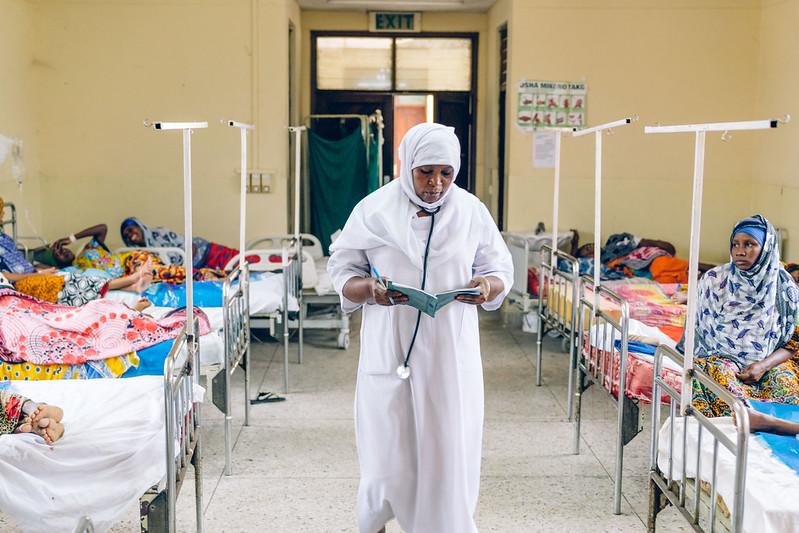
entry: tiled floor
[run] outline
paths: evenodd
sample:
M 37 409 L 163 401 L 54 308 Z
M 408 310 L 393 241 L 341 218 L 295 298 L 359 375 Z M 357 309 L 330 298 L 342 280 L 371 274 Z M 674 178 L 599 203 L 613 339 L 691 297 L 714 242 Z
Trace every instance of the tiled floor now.
M 584 420 L 580 455 L 572 455 L 573 427 L 566 418 L 566 355 L 560 351 L 560 341 L 545 339 L 544 386 L 533 386 L 535 337 L 503 324 L 500 314 L 486 314 L 481 317 L 486 389 L 486 407 L 481 494 L 476 519 L 481 532 L 641 532 L 646 531 L 648 426 L 625 449 L 623 514 L 612 515 L 612 473 L 614 466 L 615 410 L 604 392 L 591 388 L 584 396 Z M 207 532 L 355 532 L 355 500 L 358 478 L 353 421 L 354 386 L 358 355 L 357 332 L 348 351 L 335 350 L 335 334 L 310 331 L 306 337 L 304 364 L 296 364 L 296 344 L 292 344 L 291 391 L 284 403 L 252 406 L 251 426 L 241 427 L 243 412 L 243 383 L 239 375 L 234 396 L 237 425 L 233 476 L 224 476 L 222 416 L 210 403 L 204 409 L 204 523 Z M 275 342 L 253 343 L 253 390 L 282 391 L 283 362 L 281 346 Z M 194 486 L 187 481 L 178 501 L 179 531 L 194 531 Z M 658 520 L 658 532 L 690 531 L 674 511 L 666 510 Z M 138 531 L 137 509 L 132 507 L 128 519 L 114 528 L 114 532 Z M 400 532 L 394 522 L 387 527 L 389 533 Z

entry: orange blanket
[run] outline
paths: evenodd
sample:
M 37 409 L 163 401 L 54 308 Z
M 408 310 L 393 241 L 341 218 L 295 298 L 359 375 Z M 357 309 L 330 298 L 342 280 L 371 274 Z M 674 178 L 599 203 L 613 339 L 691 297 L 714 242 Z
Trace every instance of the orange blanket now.
M 654 259 L 650 265 L 649 269 L 653 280 L 660 283 L 688 283 L 688 262 L 678 258 L 666 256 L 661 256 Z

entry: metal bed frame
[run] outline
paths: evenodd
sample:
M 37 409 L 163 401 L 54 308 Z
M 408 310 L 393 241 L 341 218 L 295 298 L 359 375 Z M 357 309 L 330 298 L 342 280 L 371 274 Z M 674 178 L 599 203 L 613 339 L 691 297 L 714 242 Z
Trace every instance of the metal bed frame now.
M 201 441 L 201 403 L 194 397 L 194 388 L 199 379 L 199 346 L 193 333 L 188 333 L 185 326 L 174 343 L 164 364 L 165 437 L 166 465 L 166 477 L 162 482 L 148 490 L 140 499 L 141 533 L 165 532 L 172 533 L 176 532 L 176 501 L 181 487 L 186 478 L 189 462 L 194 466 L 196 524 L 198 533 L 203 531 L 202 516 L 202 473 L 203 467 Z M 196 320 L 193 331 L 197 331 Z
M 712 391 L 733 410 L 737 421 L 737 432 L 735 443 L 722 432 L 706 417 L 691 406 L 685 406 L 685 415 L 681 442 L 675 442 L 674 424 L 672 423 L 668 443 L 668 469 L 663 473 L 658 466 L 661 412 L 660 402 L 652 401 L 652 423 L 649 489 L 648 532 L 656 532 L 657 515 L 669 504 L 674 505 L 696 532 L 715 531 L 723 520 L 718 511 L 717 476 L 717 464 L 719 443 L 735 456 L 734 485 L 734 499 L 730 514 L 731 524 L 729 529 L 733 533 L 742 533 L 745 497 L 749 428 L 748 412 L 744 403 L 701 371 L 693 367 L 687 377 L 697 381 Z M 654 372 L 653 398 L 660 398 L 665 391 L 669 398 L 668 409 L 672 422 L 676 420 L 681 407 L 681 392 L 668 385 L 661 377 L 664 358 L 668 358 L 683 367 L 684 357 L 667 346 L 662 345 L 656 350 Z M 698 424 L 698 449 L 696 461 L 696 477 L 694 481 L 693 500 L 689 509 L 688 500 L 690 482 L 686 476 L 687 448 L 687 421 L 692 417 Z M 711 437 L 713 445 L 713 451 L 710 496 L 701 489 L 701 457 L 702 439 L 705 432 Z M 680 482 L 674 481 L 674 447 L 682 445 L 682 459 Z M 709 509 L 704 525 L 700 515 L 701 507 Z
M 577 313 L 580 281 L 578 260 L 569 254 L 556 249 L 553 255 L 551 246 L 544 245 L 541 252 L 542 258 L 539 269 L 538 328 L 536 344 L 536 386 L 542 386 L 542 344 L 544 336 L 549 332 L 555 332 L 563 338 L 562 345 L 564 350 L 568 350 L 570 365 L 568 388 L 568 417 L 572 420 L 574 399 L 573 388 L 573 369 L 576 363 L 576 347 L 575 342 Z M 564 272 L 558 268 L 559 261 L 564 261 L 570 270 Z M 571 312 L 567 311 L 569 306 L 571 300 Z
M 577 339 L 579 344 L 576 368 L 577 376 L 574 409 L 574 454 L 580 454 L 580 442 L 582 394 L 590 385 L 596 383 L 607 391 L 618 412 L 617 424 L 616 461 L 614 475 L 614 514 L 621 514 L 623 455 L 624 446 L 634 438 L 644 427 L 638 402 L 626 397 L 626 375 L 628 348 L 629 308 L 627 302 L 613 291 L 603 286 L 598 286 L 598 301 L 609 301 L 620 307 L 621 315 L 618 320 L 602 310 L 601 303 L 599 309 L 595 309 L 592 278 L 584 276 L 581 280 L 578 314 L 578 334 Z M 618 354 L 619 364 L 618 398 L 613 396 L 614 373 L 614 363 Z M 619 351 L 615 350 L 614 344 L 617 339 L 622 343 Z M 570 382 L 574 380 L 574 369 L 570 369 Z M 594 342 L 590 342 L 593 334 Z
M 3 208 L 3 212 L 0 216 L 0 226 L 4 232 L 9 225 L 11 228 L 11 236 L 16 244 L 18 249 L 23 252 L 25 256 L 28 260 L 32 260 L 32 253 L 47 246 L 47 241 L 43 238 L 39 236 L 22 236 L 18 235 L 18 223 L 17 210 L 15 204 L 10 202 L 5 202 Z M 32 247 L 24 242 L 25 240 L 34 241 L 38 244 Z M 7 219 L 5 212 L 7 208 L 10 212 Z
M 232 378 L 239 366 L 243 367 L 245 387 L 244 426 L 249 426 L 250 404 L 250 346 L 249 267 L 246 263 L 243 267 L 236 266 L 225 278 L 222 289 L 223 330 L 224 340 L 224 359 L 222 364 L 200 365 L 200 374 L 208 377 L 212 402 L 225 416 L 224 430 L 225 434 L 225 475 L 232 475 L 232 450 L 233 446 L 232 427 Z M 169 265 L 169 254 L 177 254 L 182 258 L 185 254 L 184 249 L 169 247 L 122 247 L 114 252 L 145 251 L 157 255 Z
M 312 287 L 302 287 L 298 299 L 300 311 L 298 318 L 289 322 L 290 328 L 299 329 L 308 329 L 339 330 L 337 341 L 337 347 L 341 349 L 348 349 L 350 342 L 350 316 L 342 311 L 338 294 L 333 291 L 324 295 L 318 295 Z M 321 245 L 316 237 L 310 234 L 301 234 L 296 244 L 299 250 L 298 255 L 303 257 L 303 270 L 310 269 L 310 265 L 315 265 L 315 261 L 324 258 L 321 254 Z M 291 235 L 261 237 L 248 243 L 247 249 L 255 249 L 259 246 L 266 244 L 268 248 L 262 251 L 272 250 L 276 251 L 280 248 L 293 245 L 295 237 Z M 335 306 L 337 315 L 333 318 L 309 316 L 308 306 L 317 305 Z M 266 323 L 270 330 L 270 334 L 274 335 L 274 321 Z M 302 282 L 310 277 L 311 272 L 302 272 Z M 298 362 L 302 363 L 302 354 Z M 313 274 L 315 277 L 315 266 Z

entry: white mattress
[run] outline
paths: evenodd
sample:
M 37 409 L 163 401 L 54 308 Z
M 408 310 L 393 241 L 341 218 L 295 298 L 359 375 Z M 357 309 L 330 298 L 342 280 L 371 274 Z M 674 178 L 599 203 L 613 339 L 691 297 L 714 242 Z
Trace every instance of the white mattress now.
M 51 448 L 41 438 L 30 434 L 0 436 L 0 509 L 21 529 L 32 532 L 71 532 L 81 516 L 89 515 L 98 531 L 105 531 L 135 505 L 142 494 L 165 476 L 163 378 L 147 376 L 121 380 L 77 380 L 26 382 L 16 382 L 12 389 L 30 398 L 62 407 L 65 413 L 63 422 L 66 428 L 64 437 Z
M 753 435 L 749 439 L 744 512 L 744 530 L 753 533 L 784 533 L 799 532 L 799 476 L 771 454 L 769 449 Z M 720 443 L 718 456 L 717 491 L 729 508 L 733 509 L 734 471 L 734 456 Z M 689 479 L 696 479 L 696 467 L 698 432 L 698 422 L 689 417 L 687 440 L 687 458 L 686 474 Z M 702 432 L 701 479 L 709 483 L 712 478 L 713 439 L 707 431 Z M 660 431 L 658 465 L 661 472 L 668 473 L 670 419 L 666 419 Z M 675 438 L 673 468 L 673 479 L 680 480 L 682 467 L 682 434 L 684 417 L 679 417 L 675 426 Z M 717 427 L 725 433 L 732 441 L 736 442 L 736 431 L 730 416 L 713 419 Z

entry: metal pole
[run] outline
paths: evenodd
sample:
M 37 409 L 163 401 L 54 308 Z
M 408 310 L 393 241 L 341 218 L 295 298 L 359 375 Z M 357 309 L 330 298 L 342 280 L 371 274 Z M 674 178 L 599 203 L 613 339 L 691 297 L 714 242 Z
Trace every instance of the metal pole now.
M 601 216 L 602 194 L 602 136 L 603 130 L 599 130 L 595 132 L 595 201 L 594 205 L 595 209 L 594 226 L 594 270 L 593 283 L 594 313 L 600 313 L 599 292 L 601 269 Z
M 561 132 L 555 132 L 555 165 L 554 174 L 553 197 L 553 213 L 552 236 L 552 245 L 551 256 L 553 270 L 557 268 L 556 251 L 558 247 L 559 209 L 560 172 L 561 168 Z
M 684 416 L 686 409 L 690 407 L 692 398 L 692 383 L 690 371 L 693 367 L 693 358 L 695 343 L 695 324 L 697 313 L 697 300 L 698 266 L 702 204 L 704 171 L 705 131 L 696 131 L 691 228 L 689 263 L 688 295 L 683 366 L 683 378 L 681 404 L 681 411 Z

